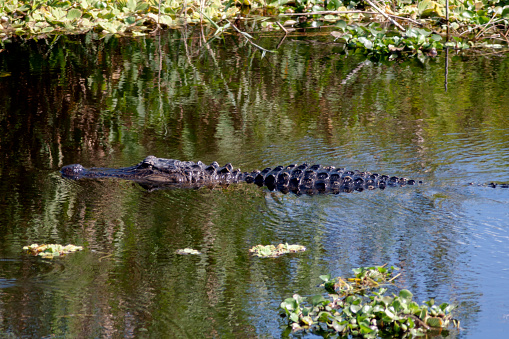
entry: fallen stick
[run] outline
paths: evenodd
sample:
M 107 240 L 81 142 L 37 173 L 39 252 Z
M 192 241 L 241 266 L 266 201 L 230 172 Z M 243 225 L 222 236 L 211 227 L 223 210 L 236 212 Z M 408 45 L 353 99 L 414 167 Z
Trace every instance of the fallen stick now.
M 387 19 L 393 23 L 397 28 L 404 32 L 405 30 L 404 28 L 389 16 L 383 11 L 379 8 L 372 2 L 369 0 L 365 0 L 368 4 L 382 15 Z

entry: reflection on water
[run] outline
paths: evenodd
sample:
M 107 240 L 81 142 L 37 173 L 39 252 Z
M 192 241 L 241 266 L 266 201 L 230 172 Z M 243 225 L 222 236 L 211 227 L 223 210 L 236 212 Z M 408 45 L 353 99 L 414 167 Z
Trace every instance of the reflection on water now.
M 508 181 L 509 115 L 504 103 L 509 100 L 507 57 L 450 59 L 448 92 L 443 92 L 444 55 L 423 63 L 413 60 L 381 64 L 336 54 L 332 45 L 307 43 L 299 35 L 289 37 L 278 51 L 263 58 L 234 35 L 204 47 L 197 32 L 188 31 L 185 40 L 178 31 L 154 38 L 126 39 L 64 36 L 53 44 L 30 42 L 11 45 L 0 56 L 0 71 L 12 74 L 0 80 L 0 336 L 35 337 L 280 337 L 284 321 L 279 318 L 279 302 L 293 294 L 310 295 L 318 292 L 319 274 L 347 275 L 353 267 L 388 263 L 403 268 L 399 286 L 412 290 L 418 301 L 433 298 L 458 304 L 457 315 L 464 329 L 451 337 L 498 337 L 507 325 L 508 234 L 509 190 L 467 185 Z M 67 164 L 116 167 L 133 165 L 148 155 L 235 165 L 245 170 L 306 162 L 408 177 L 424 181 L 423 185 L 335 195 L 300 196 L 269 191 L 246 183 L 221 189 L 147 191 L 135 183 L 109 179 L 76 181 L 62 180 L 57 169 Z M 52 260 L 23 257 L 21 247 L 35 242 L 85 245 L 85 251 Z M 268 260 L 250 257 L 247 250 L 256 244 L 297 243 L 307 246 L 307 252 Z M 177 256 L 175 250 L 190 247 L 204 253 L 199 256 Z M 259 44 L 274 49 L 279 39 L 260 37 Z

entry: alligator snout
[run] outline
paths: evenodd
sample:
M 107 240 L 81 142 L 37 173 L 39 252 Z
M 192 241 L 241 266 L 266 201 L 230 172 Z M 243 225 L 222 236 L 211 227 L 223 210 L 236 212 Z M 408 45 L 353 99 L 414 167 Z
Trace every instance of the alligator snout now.
M 80 164 L 71 164 L 73 165 L 69 165 L 62 167 L 61 172 L 64 177 L 75 179 L 77 179 L 87 170 Z

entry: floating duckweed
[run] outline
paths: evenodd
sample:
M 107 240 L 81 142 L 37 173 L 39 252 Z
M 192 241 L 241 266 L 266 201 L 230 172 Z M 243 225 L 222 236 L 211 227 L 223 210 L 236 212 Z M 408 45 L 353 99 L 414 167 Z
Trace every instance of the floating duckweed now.
M 272 245 L 257 245 L 250 249 L 249 248 L 249 252 L 259 257 L 276 257 L 284 254 L 304 251 L 307 249 L 303 246 L 299 245 L 290 245 L 287 243 L 283 244 L 281 243 L 276 246 Z
M 23 247 L 23 250 L 32 255 L 36 256 L 40 256 L 44 258 L 52 258 L 56 256 L 64 255 L 70 253 L 83 250 L 83 246 L 76 246 L 71 244 L 64 246 L 60 244 L 45 244 L 41 245 L 35 244 L 31 244 L 33 245 Z

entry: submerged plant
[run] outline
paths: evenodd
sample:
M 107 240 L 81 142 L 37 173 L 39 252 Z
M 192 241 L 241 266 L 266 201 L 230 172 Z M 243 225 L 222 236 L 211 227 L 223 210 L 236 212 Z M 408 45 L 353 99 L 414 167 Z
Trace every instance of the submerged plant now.
M 436 306 L 433 299 L 421 305 L 412 300 L 413 294 L 405 289 L 400 290 L 398 294 L 386 295 L 387 288 L 382 286 L 391 285 L 398 275 L 394 276 L 395 267 L 376 266 L 353 269 L 355 277 L 346 279 L 340 277 L 333 279 L 329 275 L 320 277 L 324 282 L 323 286 L 329 294 L 329 299 L 319 295 L 309 298 L 309 302 L 298 294 L 284 300 L 280 306 L 284 311 L 289 321 L 289 327 L 292 331 L 307 330 L 317 333 L 330 332 L 336 333 L 343 337 L 357 336 L 365 338 L 373 338 L 390 336 L 407 337 L 422 336 L 429 330 L 446 328 L 452 323 L 459 328 L 459 321 L 452 318 L 451 312 L 454 306 L 444 303 Z

